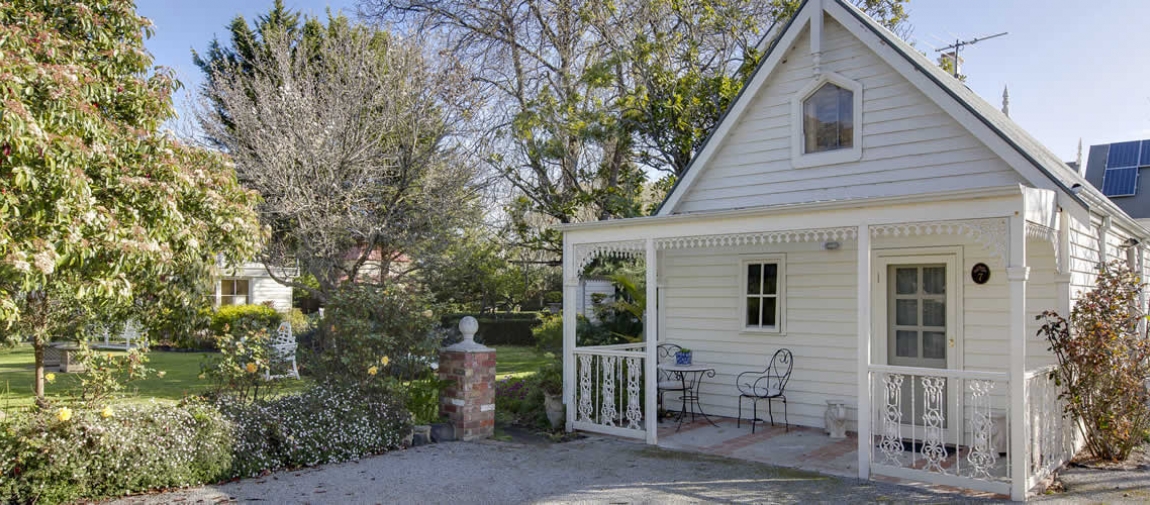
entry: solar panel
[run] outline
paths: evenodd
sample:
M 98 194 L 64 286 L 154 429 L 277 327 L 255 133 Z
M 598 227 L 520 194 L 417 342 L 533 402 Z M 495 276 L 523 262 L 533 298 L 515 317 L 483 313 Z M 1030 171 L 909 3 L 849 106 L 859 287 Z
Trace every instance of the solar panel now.
M 1137 141 L 1115 143 L 1110 145 L 1106 167 L 1108 168 L 1116 168 L 1135 167 L 1139 166 L 1139 160 L 1142 142 Z
M 1105 172 L 1102 191 L 1105 196 L 1130 196 L 1136 194 L 1137 180 L 1139 167 L 1135 167 L 1108 169 Z
M 1141 143 L 1141 153 L 1139 166 L 1146 166 L 1150 165 L 1150 140 L 1143 140 Z

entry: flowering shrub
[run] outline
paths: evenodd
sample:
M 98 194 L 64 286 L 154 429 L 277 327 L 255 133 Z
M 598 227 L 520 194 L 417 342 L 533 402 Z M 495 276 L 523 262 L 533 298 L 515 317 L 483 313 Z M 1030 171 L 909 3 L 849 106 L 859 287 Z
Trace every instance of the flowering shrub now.
M 106 401 L 113 394 L 122 390 L 127 383 L 145 378 L 153 370 L 147 367 L 148 358 L 145 352 L 135 348 L 129 349 L 126 354 L 115 354 L 92 349 L 85 342 L 81 342 L 77 358 L 86 368 L 85 372 L 79 375 L 80 382 L 79 387 L 81 400 L 93 405 Z
M 388 395 L 353 387 L 336 387 L 329 385 L 319 385 L 302 393 L 246 404 L 220 401 L 221 412 L 235 425 L 235 437 L 230 474 L 237 477 L 257 476 L 261 471 L 314 465 L 352 460 L 398 447 L 410 427 L 406 411 L 399 400 Z
M 1146 316 L 1139 307 L 1138 298 L 1145 284 L 1121 262 L 1112 262 L 1100 273 L 1092 290 L 1084 294 L 1075 306 L 1068 321 L 1050 310 L 1039 316 L 1045 323 L 1038 333 L 1047 338 L 1059 362 L 1054 378 L 1062 389 L 1060 396 L 1066 403 L 1066 413 L 1078 421 L 1086 436 L 1086 445 L 1095 457 L 1113 460 L 1125 460 L 1134 448 L 1140 446 L 1150 429 L 1150 398 L 1145 385 L 1150 376 L 1150 341 L 1138 325 Z
M 190 485 L 213 481 L 227 476 L 232 456 L 230 424 L 214 409 L 196 402 L 177 405 L 128 405 L 85 410 L 65 408 L 43 410 L 12 415 L 0 421 L 0 503 L 53 503 L 112 496 L 158 488 Z
M 226 332 L 215 337 L 216 345 L 220 352 L 206 356 L 201 366 L 201 377 L 212 381 L 213 389 L 208 396 L 227 396 L 231 401 L 249 402 L 271 395 L 277 382 L 265 380 L 264 373 L 270 364 L 269 333 L 267 328 L 250 328 L 241 336 L 233 336 L 233 332 Z
M 532 378 L 519 378 L 509 377 L 495 382 L 495 396 L 496 414 L 502 422 L 527 425 L 538 425 L 541 419 L 546 419 L 543 410 L 543 396 L 536 383 Z

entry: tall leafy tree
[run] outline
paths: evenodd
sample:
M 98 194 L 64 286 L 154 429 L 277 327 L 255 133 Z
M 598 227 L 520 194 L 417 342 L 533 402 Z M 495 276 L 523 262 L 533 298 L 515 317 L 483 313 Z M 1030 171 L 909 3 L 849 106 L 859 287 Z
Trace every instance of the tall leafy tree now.
M 30 338 L 36 355 L 35 394 L 43 396 L 43 351 L 51 340 L 81 333 L 86 325 L 109 314 L 133 315 L 152 322 L 160 315 L 186 314 L 200 305 L 220 253 L 239 258 L 254 252 L 259 232 L 253 209 L 257 196 L 239 187 L 228 161 L 219 154 L 184 145 L 159 132 L 160 123 L 174 116 L 170 95 L 179 86 L 168 71 L 151 72 L 151 57 L 144 51 L 143 39 L 151 34 L 151 23 L 136 14 L 131 0 L 88 0 L 63 3 L 52 0 L 14 0 L 0 3 L 0 163 L 0 313 L 5 345 Z
M 409 27 L 446 43 L 450 50 L 476 62 L 472 76 L 490 96 L 489 106 L 476 116 L 482 143 L 490 150 L 490 162 L 517 192 L 509 211 L 524 245 L 558 255 L 560 236 L 550 228 L 553 224 L 641 215 L 651 209 L 641 206 L 643 190 L 664 192 L 687 165 L 758 62 L 761 40 L 770 24 L 788 18 L 802 3 L 798 0 L 624 0 L 609 2 L 582 0 L 360 0 L 361 9 L 367 16 Z M 898 27 L 905 21 L 904 0 L 853 0 L 856 4 L 889 26 Z M 656 184 L 648 184 L 648 174 L 663 174 Z
M 442 248 L 452 237 L 451 232 L 474 214 L 473 170 L 457 148 L 456 129 L 472 98 L 461 72 L 449 63 L 425 59 L 420 47 L 372 26 L 352 23 L 346 17 L 329 15 L 326 23 L 314 18 L 302 19 L 277 3 L 269 14 L 259 17 L 253 29 L 241 17 L 232 23 L 230 46 L 213 43 L 206 57 L 197 59 L 210 78 L 202 94 L 211 102 L 200 118 L 204 131 L 234 157 L 241 182 L 264 195 L 259 208 L 260 220 L 272 230 L 261 258 L 277 281 L 308 292 L 322 302 L 342 283 L 363 281 L 383 284 L 411 273 L 425 263 L 412 260 Z M 317 281 L 313 284 L 287 278 L 279 267 L 298 265 Z

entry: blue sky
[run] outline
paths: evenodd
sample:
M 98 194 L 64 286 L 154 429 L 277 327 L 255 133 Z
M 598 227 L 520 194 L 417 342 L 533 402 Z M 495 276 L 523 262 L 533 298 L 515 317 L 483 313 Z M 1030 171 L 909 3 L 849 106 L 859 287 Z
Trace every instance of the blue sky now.
M 1070 0 L 913 0 L 907 5 L 913 30 L 911 41 L 934 58 L 934 49 L 951 43 L 957 37 L 964 39 L 1007 31 L 1009 35 L 965 48 L 963 72 L 969 76 L 966 84 L 993 104 L 999 104 L 1003 86 L 1009 85 L 1011 117 L 1066 161 L 1075 158 L 1079 137 L 1086 145 L 1150 138 L 1150 30 L 1143 28 L 1150 17 L 1150 2 L 1143 0 L 1112 0 L 1088 2 Z M 156 23 L 156 36 L 146 42 L 158 65 L 173 67 L 185 85 L 195 88 L 203 78 L 191 59 L 192 48 L 203 52 L 214 35 L 226 36 L 225 26 L 237 13 L 251 19 L 270 8 L 272 0 L 137 0 L 139 12 Z M 327 6 L 354 15 L 354 0 L 285 0 L 288 8 L 322 16 Z

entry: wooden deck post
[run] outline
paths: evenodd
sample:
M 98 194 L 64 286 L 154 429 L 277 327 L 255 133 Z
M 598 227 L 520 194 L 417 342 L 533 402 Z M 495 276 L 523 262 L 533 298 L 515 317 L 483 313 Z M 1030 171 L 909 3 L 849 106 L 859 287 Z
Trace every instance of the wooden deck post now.
M 871 361 L 871 258 L 870 225 L 859 225 L 857 232 L 858 249 L 857 254 L 857 352 L 858 356 L 857 369 L 857 406 L 858 456 L 858 474 L 860 479 L 870 479 L 870 456 L 872 441 L 870 421 L 872 413 L 872 408 L 870 400 L 871 389 L 869 377 L 869 365 Z
M 646 320 L 644 324 L 646 346 L 645 351 L 646 356 L 644 362 L 645 392 L 644 416 L 646 435 L 646 442 L 653 445 L 657 444 L 657 374 L 658 306 L 657 251 L 654 239 L 647 238 L 645 246 L 646 274 Z
M 566 417 L 565 428 L 567 432 L 573 432 L 576 413 L 576 406 L 574 394 L 575 388 L 575 364 L 574 354 L 576 343 L 576 305 L 578 294 L 578 269 L 577 260 L 574 256 L 574 247 L 564 233 L 563 256 L 563 287 L 564 285 L 562 316 L 563 326 L 563 401 L 566 406 Z
M 1027 316 L 1026 309 L 1026 283 L 1030 270 L 1026 263 L 1026 228 L 1025 217 L 1019 212 L 1009 218 L 1009 252 L 1010 262 L 1007 272 L 1010 288 L 1010 363 L 1009 367 L 1010 389 L 1009 403 L 1010 457 L 1011 500 L 1024 501 L 1028 492 L 1027 481 L 1029 454 L 1027 399 L 1025 375 L 1026 367 Z

